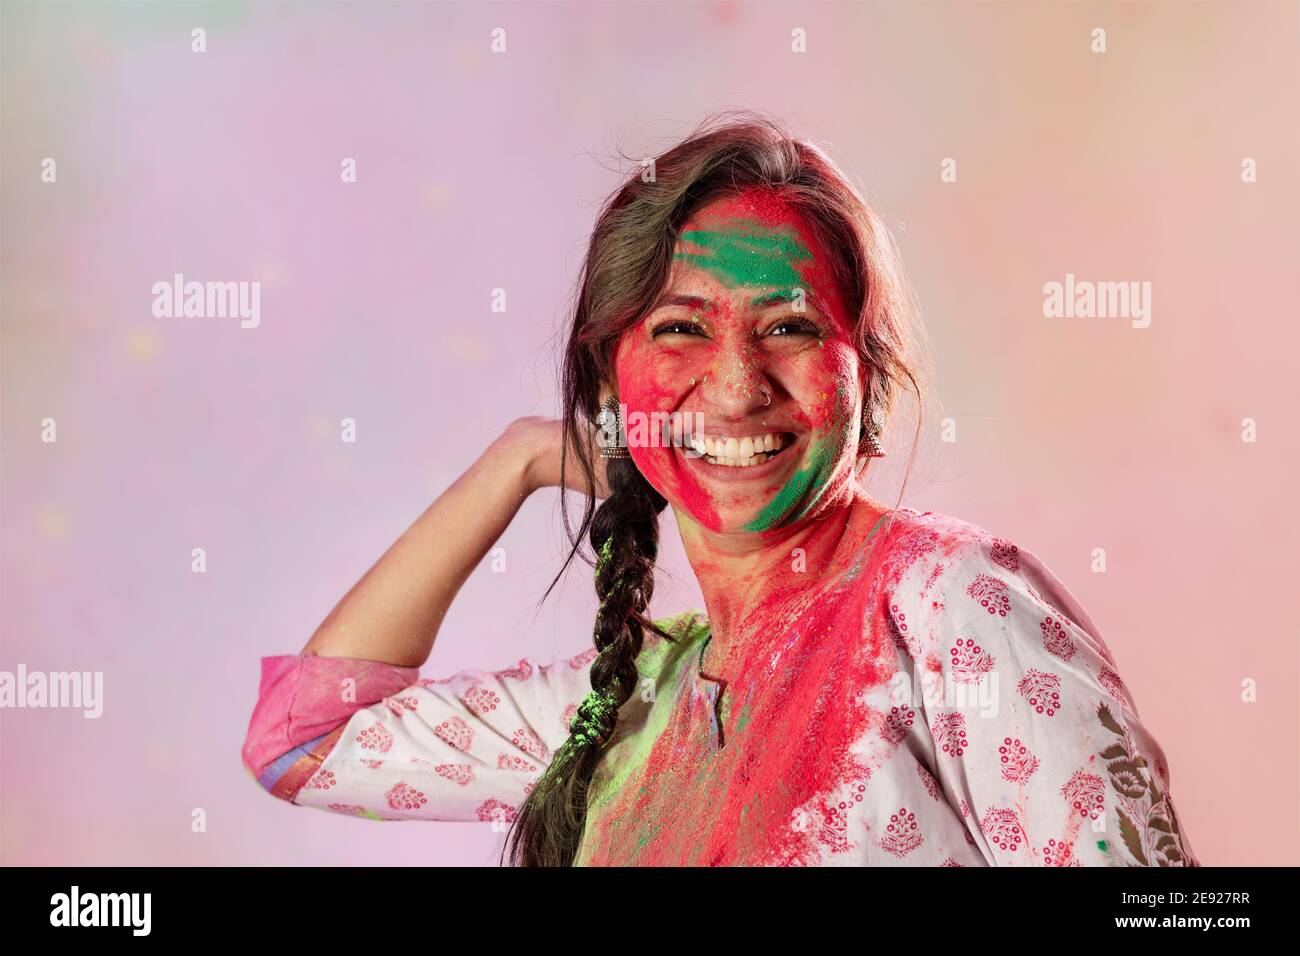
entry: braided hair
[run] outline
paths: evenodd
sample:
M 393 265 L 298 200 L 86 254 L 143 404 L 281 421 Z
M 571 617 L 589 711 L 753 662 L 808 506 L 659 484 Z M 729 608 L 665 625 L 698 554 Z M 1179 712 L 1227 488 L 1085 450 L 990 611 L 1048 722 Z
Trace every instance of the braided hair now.
M 607 472 L 611 495 L 596 509 L 590 528 L 590 542 L 597 555 L 594 587 L 600 600 L 594 631 L 594 643 L 599 652 L 591 668 L 591 691 L 579 706 L 569 729 L 571 735 L 555 754 L 514 823 L 512 852 L 517 866 L 570 866 L 585 820 L 589 785 L 603 748 L 614 734 L 619 710 L 636 688 L 639 676 L 636 664 L 647 629 L 672 638 L 645 616 L 654 588 L 654 568 L 659 544 L 659 517 L 667 502 L 647 483 L 631 459 L 610 459 Z
M 908 360 L 911 349 L 909 318 L 914 310 L 888 233 L 857 191 L 818 147 L 791 137 L 777 122 L 751 110 L 726 110 L 706 118 L 687 138 L 655 159 L 651 177 L 638 157 L 622 157 L 637 172 L 607 200 L 596 221 L 578 281 L 572 324 L 564 349 L 562 372 L 564 450 L 561 459 L 561 486 L 566 488 L 571 455 L 589 489 L 597 487 L 594 424 L 601 406 L 600 395 L 615 383 L 614 357 L 620 337 L 649 313 L 669 278 L 679 231 L 693 213 L 714 200 L 754 186 L 778 187 L 826 239 L 833 273 L 855 325 L 856 348 L 871 373 L 869 400 L 887 417 L 898 394 L 907 386 L 920 400 L 920 388 Z M 569 866 L 577 857 L 586 823 L 588 793 L 596 767 L 616 730 L 619 710 L 637 687 L 637 662 L 647 631 L 675 640 L 648 616 L 659 544 L 659 517 L 667 503 L 629 458 L 606 459 L 609 496 L 599 505 L 588 495 L 576 530 L 571 524 L 566 494 L 561 496 L 561 511 L 572 548 L 543 598 L 548 596 L 587 540 L 599 605 L 593 632 L 597 655 L 591 667 L 591 691 L 578 708 L 568 738 L 555 754 L 514 820 L 506 843 L 514 866 Z

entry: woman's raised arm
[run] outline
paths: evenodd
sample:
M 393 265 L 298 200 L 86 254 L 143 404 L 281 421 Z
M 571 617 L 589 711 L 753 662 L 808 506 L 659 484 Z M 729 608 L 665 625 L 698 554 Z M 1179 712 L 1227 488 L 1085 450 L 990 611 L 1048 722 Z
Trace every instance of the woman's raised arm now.
M 516 420 L 399 538 L 344 597 L 321 624 L 303 649 L 302 655 L 364 659 L 417 668 L 427 660 L 443 618 L 466 579 L 506 529 L 524 500 L 537 488 L 559 485 L 561 422 L 532 416 Z M 571 455 L 565 478 L 571 489 L 586 490 Z M 607 493 L 601 476 L 596 494 Z
M 382 815 L 399 808 L 407 816 L 401 796 L 412 786 L 413 765 L 427 765 L 417 792 L 433 802 L 419 810 L 433 819 L 475 819 L 499 803 L 512 813 L 523 787 L 567 735 L 568 715 L 590 688 L 585 671 L 571 660 L 556 670 L 527 661 L 505 672 L 468 671 L 440 681 L 417 681 L 419 668 L 426 660 L 443 617 L 465 580 L 512 520 L 520 504 L 535 489 L 560 485 L 561 422 L 531 416 L 518 420 L 417 520 L 345 596 L 317 630 L 301 654 L 264 657 L 259 695 L 241 751 L 245 766 L 265 789 L 283 799 L 296 802 L 300 793 L 327 798 L 322 806 Z M 564 479 L 570 489 L 588 491 L 579 468 L 569 467 Z M 603 468 L 597 460 L 597 495 L 608 494 Z M 391 781 L 378 772 L 386 765 L 397 775 Z M 349 723 L 365 724 L 349 735 Z

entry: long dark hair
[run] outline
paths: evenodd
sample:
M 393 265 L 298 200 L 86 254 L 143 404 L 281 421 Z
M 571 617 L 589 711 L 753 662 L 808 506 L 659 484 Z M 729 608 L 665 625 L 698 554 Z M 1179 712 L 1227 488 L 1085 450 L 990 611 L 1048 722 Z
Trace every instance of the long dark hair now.
M 612 360 L 621 333 L 645 317 L 668 280 L 679 229 L 694 212 L 713 201 L 752 187 L 775 187 L 817 230 L 834 256 L 833 273 L 855 325 L 857 350 L 872 373 L 867 400 L 887 418 L 904 386 L 918 396 L 917 439 L 921 390 L 908 359 L 912 349 L 912 305 L 889 234 L 856 190 L 818 147 L 794 138 L 772 119 L 749 111 L 725 111 L 707 118 L 685 139 L 644 167 L 607 200 L 595 224 L 581 272 L 562 368 L 564 452 L 561 464 L 562 488 L 570 452 L 590 488 L 595 486 L 596 449 L 593 425 L 599 410 L 602 383 L 616 382 Z M 595 557 L 595 587 L 600 603 L 593 634 L 598 655 L 590 670 L 592 692 L 580 706 L 569 737 L 554 756 L 515 819 L 507 844 L 514 866 L 570 866 L 575 859 L 586 822 L 588 787 L 623 705 L 639 680 L 636 664 L 647 631 L 674 639 L 647 616 L 659 543 L 659 516 L 667 504 L 629 458 L 607 461 L 609 496 L 599 506 L 588 496 L 576 530 L 561 496 L 564 525 L 573 546 L 548 595 L 588 538 Z

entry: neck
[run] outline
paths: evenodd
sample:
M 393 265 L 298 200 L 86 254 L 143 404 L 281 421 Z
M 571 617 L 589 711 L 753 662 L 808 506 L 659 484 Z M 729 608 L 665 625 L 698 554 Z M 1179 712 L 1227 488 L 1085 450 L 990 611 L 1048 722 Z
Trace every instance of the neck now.
M 796 603 L 793 599 L 832 580 L 849 567 L 860 546 L 887 508 L 869 497 L 854 480 L 849 482 L 844 492 L 821 508 L 818 513 L 789 527 L 763 532 L 712 532 L 681 512 L 675 511 L 687 556 L 700 584 L 712 634 L 708 656 L 714 663 L 734 659 L 750 636 L 792 623 L 785 619 Z

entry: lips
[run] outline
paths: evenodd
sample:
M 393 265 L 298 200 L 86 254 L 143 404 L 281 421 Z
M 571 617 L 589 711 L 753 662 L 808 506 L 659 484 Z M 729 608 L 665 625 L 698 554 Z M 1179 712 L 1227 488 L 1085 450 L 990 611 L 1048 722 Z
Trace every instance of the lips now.
M 781 475 L 799 461 L 799 449 L 803 443 L 803 437 L 783 432 L 784 439 L 780 448 L 763 454 L 763 460 L 747 465 L 724 464 L 715 462 L 707 456 L 681 448 L 675 449 L 690 470 L 705 480 L 715 482 L 755 482 Z

